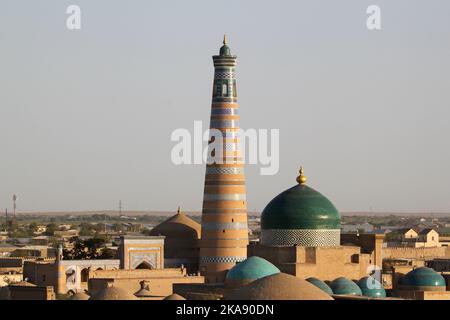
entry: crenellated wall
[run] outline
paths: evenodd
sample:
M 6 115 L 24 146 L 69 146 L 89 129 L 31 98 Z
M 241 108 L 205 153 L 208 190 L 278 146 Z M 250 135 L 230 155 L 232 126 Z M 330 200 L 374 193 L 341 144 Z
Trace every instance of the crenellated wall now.
M 383 259 L 387 258 L 394 259 L 398 258 L 409 259 L 416 259 L 421 260 L 421 259 L 444 258 L 450 258 L 450 247 L 435 247 L 431 248 L 423 247 L 419 248 L 407 247 L 388 247 L 382 249 L 382 255 Z

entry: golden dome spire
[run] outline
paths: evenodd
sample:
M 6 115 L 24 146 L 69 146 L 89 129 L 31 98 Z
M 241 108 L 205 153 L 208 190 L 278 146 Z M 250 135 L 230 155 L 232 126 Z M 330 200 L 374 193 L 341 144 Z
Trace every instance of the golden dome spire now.
M 307 180 L 306 176 L 304 176 L 304 171 L 302 166 L 301 166 L 299 171 L 299 175 L 296 179 L 296 181 L 300 184 L 305 184 Z
M 177 209 L 177 214 L 180 214 L 181 213 L 181 209 L 179 205 Z
M 226 45 L 228 44 L 228 39 L 226 34 L 224 34 L 223 44 Z

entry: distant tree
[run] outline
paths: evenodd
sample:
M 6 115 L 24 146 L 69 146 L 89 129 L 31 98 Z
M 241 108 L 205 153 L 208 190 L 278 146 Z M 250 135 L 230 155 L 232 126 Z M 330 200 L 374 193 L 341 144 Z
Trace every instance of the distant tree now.
M 58 229 L 57 225 L 55 223 L 51 223 L 46 226 L 46 230 L 44 234 L 48 236 L 53 236 L 55 231 Z
M 106 240 L 103 238 L 96 237 L 84 240 L 77 237 L 75 237 L 69 240 L 73 245 L 72 249 L 67 250 L 63 250 L 64 259 L 72 260 L 95 259 L 108 259 L 107 257 L 111 255 L 111 252 L 102 253 L 106 249 L 105 244 Z
M 120 232 L 124 231 L 124 228 L 122 224 L 120 223 L 115 223 L 113 226 L 113 230 L 117 232 Z
M 106 247 L 102 250 L 101 249 L 101 254 L 97 257 L 100 259 L 113 259 L 117 258 L 117 253 L 116 251 Z
M 38 228 L 38 226 L 36 222 L 31 222 L 28 226 L 29 231 L 32 233 L 36 232 Z

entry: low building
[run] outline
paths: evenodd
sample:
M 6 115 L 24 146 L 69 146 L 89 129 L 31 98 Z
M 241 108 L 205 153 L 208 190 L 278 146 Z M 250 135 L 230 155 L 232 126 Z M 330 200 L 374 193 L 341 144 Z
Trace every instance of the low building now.
M 51 258 L 56 256 L 56 249 L 48 246 L 42 245 L 26 245 L 28 246 L 19 247 L 10 253 L 11 258 L 12 257 L 30 257 L 47 258 Z
M 37 236 L 33 238 L 32 239 L 32 244 L 35 245 L 40 245 L 45 246 L 49 245 L 51 237 L 47 236 L 44 236 L 40 235 L 42 236 Z
M 118 251 L 119 259 L 95 260 L 63 260 L 61 247 L 55 259 L 42 261 L 25 261 L 24 266 L 24 276 L 29 282 L 41 287 L 52 286 L 57 294 L 62 294 L 82 292 L 86 290 L 93 293 L 113 283 L 115 288 L 120 288 L 135 292 L 140 289 L 140 282 L 144 280 L 149 282 L 150 291 L 156 298 L 160 299 L 172 293 L 173 283 L 203 283 L 204 279 L 200 275 L 188 276 L 185 267 L 166 269 L 164 265 L 164 236 L 151 237 L 135 236 L 121 236 Z
M 19 247 L 13 244 L 5 243 L 0 243 L 0 257 L 6 257 L 10 256 L 11 252 L 13 252 Z
M 393 294 L 397 297 L 416 300 L 450 300 L 450 291 L 448 291 L 446 282 L 444 277 L 433 269 L 426 267 L 418 267 L 420 268 L 415 268 L 405 274 L 403 270 L 397 270 L 401 272 L 394 272 L 395 281 L 394 282 Z
M 406 247 L 423 248 L 427 248 L 440 247 L 439 234 L 435 229 L 431 228 L 426 228 L 418 230 L 411 228 L 407 228 L 405 229 L 401 229 L 390 234 L 389 240 L 388 240 L 385 247 Z
M 56 298 L 55 291 L 54 293 L 53 287 L 49 286 L 37 286 L 25 281 L 20 281 L 22 282 L 15 283 L 8 286 L 9 290 L 9 295 L 10 295 L 9 299 L 14 300 L 55 300 Z

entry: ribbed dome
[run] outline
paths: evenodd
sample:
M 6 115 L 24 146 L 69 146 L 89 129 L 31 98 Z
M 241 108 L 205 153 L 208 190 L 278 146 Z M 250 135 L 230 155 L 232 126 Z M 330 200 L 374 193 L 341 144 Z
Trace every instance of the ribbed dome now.
M 150 236 L 157 236 L 162 235 L 167 237 L 176 238 L 180 238 L 199 239 L 201 232 L 201 225 L 195 221 L 188 217 L 182 212 L 178 212 L 177 214 L 164 221 L 158 225 L 153 228 L 150 232 Z
M 358 285 L 354 282 L 344 277 L 339 277 L 331 282 L 330 284 L 330 288 L 331 288 L 334 294 L 341 295 L 354 295 L 361 296 L 362 292 Z
M 284 191 L 274 198 L 264 209 L 261 216 L 261 244 L 271 246 L 289 246 L 296 245 L 312 247 L 321 246 L 336 246 L 340 245 L 340 217 L 339 213 L 332 203 L 324 196 L 317 191 L 305 185 L 306 179 L 303 175 L 303 169 L 301 169 L 300 175 L 297 179 L 299 184 Z
M 243 261 L 236 264 L 233 268 L 229 270 L 226 276 L 225 283 L 232 286 L 240 286 L 245 285 L 251 282 L 264 277 L 275 274 L 281 271 L 274 265 L 268 261 L 262 258 L 256 256 L 252 256 Z
M 405 276 L 400 279 L 399 284 L 407 289 L 418 289 L 422 288 L 424 290 L 438 290 L 445 289 L 446 285 L 445 280 L 441 275 L 432 269 L 427 267 L 419 267 L 409 272 Z
M 314 285 L 323 291 L 332 296 L 333 292 L 329 286 L 324 282 L 321 280 L 314 277 L 310 277 L 305 280 Z
M 233 291 L 228 292 L 225 297 L 226 300 L 334 300 L 331 296 L 327 294 L 320 289 L 308 282 L 297 277 L 283 273 L 279 273 L 259 279 L 247 285 Z
M 372 277 L 368 276 L 361 278 L 357 283 L 357 284 L 361 290 L 363 296 L 365 296 L 375 298 L 382 298 L 386 297 L 386 292 L 385 290 L 379 281 Z
M 172 294 L 168 296 L 163 299 L 164 300 L 186 300 L 185 298 L 180 295 L 176 294 Z
M 269 203 L 262 212 L 261 221 L 261 229 L 340 229 L 340 217 L 339 213 L 332 203 L 324 196 L 315 190 L 303 184 L 299 184 L 282 192 L 271 201 Z
M 79 292 L 74 294 L 68 299 L 71 300 L 89 300 L 90 296 L 83 292 Z
M 89 300 L 138 300 L 138 298 L 129 292 L 124 289 L 115 287 L 113 286 L 109 286 L 105 288 L 100 290 L 92 295 Z

